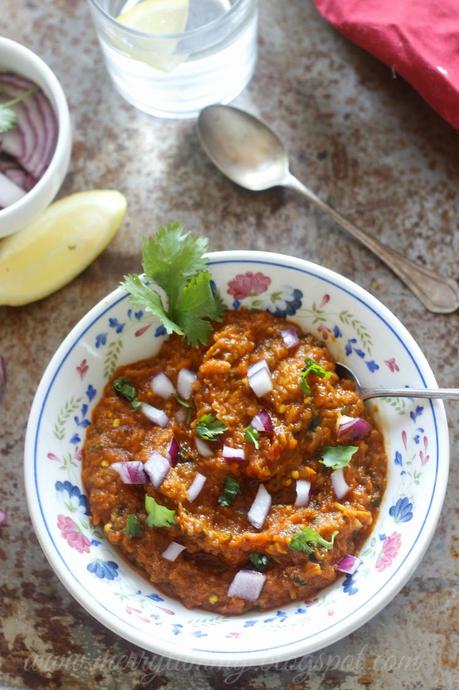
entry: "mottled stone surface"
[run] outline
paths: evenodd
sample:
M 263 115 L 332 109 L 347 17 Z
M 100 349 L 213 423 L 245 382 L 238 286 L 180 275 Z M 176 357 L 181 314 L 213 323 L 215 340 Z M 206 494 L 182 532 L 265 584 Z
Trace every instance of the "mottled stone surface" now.
M 32 530 L 25 502 L 22 469 L 24 430 L 34 391 L 48 360 L 74 323 L 128 271 L 137 269 L 141 237 L 168 219 L 182 219 L 188 226 L 209 236 L 212 249 L 247 248 L 274 250 L 314 260 L 351 278 L 369 290 L 399 316 L 424 350 L 441 384 L 459 386 L 458 317 L 430 315 L 381 263 L 344 235 L 327 218 L 290 193 L 277 190 L 254 195 L 236 188 L 216 173 L 199 150 L 193 122 L 157 122 L 127 106 L 114 91 L 106 75 L 84 0 L 4 0 L 0 14 L 0 32 L 33 48 L 47 60 L 62 81 L 71 107 L 75 139 L 71 169 L 61 193 L 111 186 L 122 190 L 129 199 L 129 214 L 120 234 L 93 265 L 63 290 L 41 302 L 19 309 L 0 308 L 0 352 L 7 359 L 8 387 L 0 408 L 0 509 L 7 510 L 7 523 L 0 527 L 0 685 L 9 688 L 134 688 L 219 690 L 223 687 L 284 690 L 357 689 L 454 690 L 459 687 L 458 662 L 457 560 L 459 553 L 457 461 L 459 406 L 448 405 L 453 446 L 451 479 L 442 518 L 430 549 L 408 585 L 383 612 L 351 636 L 320 653 L 275 669 L 254 668 L 243 672 L 194 668 L 192 678 L 183 668 L 139 651 L 98 624 L 72 599 L 49 568 Z M 457 278 L 459 253 L 458 208 L 458 137 L 403 81 L 361 51 L 348 44 L 319 18 L 309 0 L 261 0 L 260 55 L 255 78 L 237 103 L 259 114 L 276 129 L 291 151 L 296 174 L 369 231 L 416 260 Z M 33 653 L 50 654 L 48 667 L 34 668 Z

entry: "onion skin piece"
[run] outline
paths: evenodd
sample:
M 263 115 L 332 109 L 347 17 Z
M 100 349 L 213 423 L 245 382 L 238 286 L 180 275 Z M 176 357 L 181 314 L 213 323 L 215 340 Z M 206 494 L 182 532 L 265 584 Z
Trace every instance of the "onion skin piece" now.
M 353 575 L 361 565 L 362 561 L 360 558 L 351 554 L 345 554 L 335 566 L 338 571 L 346 574 Z

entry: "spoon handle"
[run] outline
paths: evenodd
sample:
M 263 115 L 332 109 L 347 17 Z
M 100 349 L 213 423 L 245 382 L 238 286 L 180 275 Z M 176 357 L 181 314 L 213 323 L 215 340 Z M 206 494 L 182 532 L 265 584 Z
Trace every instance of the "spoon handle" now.
M 413 398 L 436 399 L 454 400 L 459 401 L 459 389 L 406 389 L 370 389 L 362 388 L 360 391 L 361 398 L 364 400 L 381 397 L 400 397 Z
M 444 277 L 407 259 L 400 253 L 388 247 L 364 232 L 322 200 L 289 172 L 283 183 L 283 185 L 302 194 L 312 202 L 332 217 L 343 229 L 369 249 L 385 263 L 415 294 L 428 310 L 435 313 L 450 313 L 456 311 L 459 307 L 459 287 L 455 280 Z

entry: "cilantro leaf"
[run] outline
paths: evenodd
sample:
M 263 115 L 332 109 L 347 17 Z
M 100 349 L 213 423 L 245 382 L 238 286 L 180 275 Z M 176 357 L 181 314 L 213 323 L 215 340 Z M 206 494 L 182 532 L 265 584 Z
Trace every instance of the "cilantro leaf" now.
M 315 529 L 306 526 L 294 534 L 289 544 L 289 548 L 296 551 L 301 551 L 310 554 L 314 550 L 311 544 L 316 544 L 323 547 L 329 551 L 333 546 L 335 538 L 339 531 L 334 531 L 331 537 L 330 541 L 325 540 Z
M 322 460 L 319 461 L 326 466 L 331 468 L 334 470 L 341 469 L 349 465 L 352 457 L 358 450 L 358 446 L 344 446 L 340 445 L 335 447 L 331 446 L 324 447 L 322 453 Z
M 201 271 L 187 283 L 182 292 L 175 315 L 176 321 L 190 344 L 193 346 L 207 343 L 212 329 L 210 320 L 219 321 L 222 317 L 224 308 L 220 298 L 216 299 L 211 286 L 211 274 L 207 271 Z
M 123 289 L 130 293 L 129 302 L 135 306 L 141 308 L 157 317 L 165 327 L 168 334 L 175 332 L 183 336 L 183 332 L 176 323 L 169 318 L 162 302 L 160 295 L 142 282 L 141 278 L 137 274 L 126 275 L 121 285 Z
M 150 527 L 169 527 L 176 523 L 176 511 L 168 508 L 157 503 L 154 498 L 146 494 L 145 497 L 145 508 L 147 515 L 146 524 Z
M 250 443 L 252 443 L 257 450 L 260 448 L 259 439 L 259 431 L 253 427 L 249 425 L 249 426 L 245 428 L 244 433 L 246 440 Z
M 218 504 L 224 507 L 230 507 L 234 502 L 237 496 L 240 492 L 240 486 L 238 482 L 233 476 L 229 475 L 225 478 L 221 494 L 217 500 Z
M 257 552 L 251 552 L 248 557 L 249 560 L 256 569 L 260 571 L 264 571 L 267 567 L 269 563 L 269 558 L 266 554 Z
M 127 516 L 126 526 L 124 532 L 129 537 L 136 537 L 140 536 L 142 532 L 142 528 L 141 523 L 137 516 L 135 514 L 131 514 Z
M 17 118 L 15 111 L 3 104 L 0 104 L 0 134 L 5 133 L 16 126 Z
M 300 386 L 305 393 L 310 393 L 311 389 L 307 380 L 308 374 L 313 374 L 321 378 L 330 378 L 333 372 L 328 371 L 318 363 L 311 358 L 305 358 L 305 367 L 301 370 L 300 375 Z
M 112 386 L 114 390 L 119 396 L 125 398 L 129 402 L 131 402 L 132 407 L 136 410 L 140 409 L 142 404 L 137 398 L 137 393 L 136 389 L 133 385 L 129 384 L 125 377 L 121 377 L 113 381 Z
M 201 439 L 211 441 L 216 440 L 218 436 L 224 433 L 227 429 L 226 425 L 221 422 L 212 414 L 204 414 L 199 420 L 196 426 L 196 433 Z

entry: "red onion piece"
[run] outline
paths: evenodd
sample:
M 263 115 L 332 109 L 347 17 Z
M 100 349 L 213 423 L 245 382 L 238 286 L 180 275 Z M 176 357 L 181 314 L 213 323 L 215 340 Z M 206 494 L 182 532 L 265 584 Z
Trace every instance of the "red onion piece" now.
M 170 464 L 173 468 L 177 464 L 179 451 L 180 451 L 180 447 L 178 442 L 174 436 L 168 445 L 167 450 L 167 455 L 170 461 Z
M 187 549 L 185 546 L 181 545 L 174 541 L 172 541 L 168 546 L 162 553 L 161 556 L 167 560 L 174 562 L 183 550 Z
M 304 507 L 308 505 L 309 501 L 311 482 L 306 480 L 296 480 L 296 494 L 295 506 L 300 507 Z
M 119 475 L 123 483 L 128 484 L 145 484 L 148 480 L 144 470 L 144 464 L 140 461 L 125 461 L 123 462 L 117 462 L 110 465 L 110 468 L 115 470 Z
M 157 395 L 166 400 L 172 396 L 175 392 L 175 388 L 172 383 L 170 379 L 162 372 L 160 372 L 151 379 L 150 386 L 153 392 Z
M 143 403 L 141 409 L 142 413 L 153 423 L 163 428 L 169 423 L 169 419 L 165 412 L 148 404 Z
M 258 371 L 264 368 L 265 369 L 269 372 L 270 372 L 268 363 L 267 363 L 266 359 L 263 358 L 250 366 L 247 371 L 247 375 L 249 378 Z
M 177 390 L 180 397 L 185 400 L 189 400 L 191 396 L 192 392 L 192 388 L 193 384 L 197 377 L 195 373 L 185 368 L 184 368 L 179 371 L 177 383 Z
M 280 332 L 285 345 L 289 349 L 295 347 L 300 343 L 300 339 L 297 333 L 294 329 L 287 329 Z
M 6 361 L 4 357 L 0 355 L 0 400 L 4 392 L 6 384 Z
M 338 571 L 351 575 L 355 573 L 363 561 L 359 558 L 351 554 L 348 554 L 341 558 L 341 559 L 335 566 Z
M 270 495 L 262 483 L 260 484 L 257 493 L 247 516 L 249 522 L 255 527 L 259 529 L 262 528 L 270 509 L 272 500 Z
M 7 175 L 0 173 L 0 206 L 4 208 L 15 203 L 26 194 L 25 190 L 10 179 Z
M 201 491 L 207 479 L 206 477 L 198 472 L 196 474 L 194 479 L 188 490 L 188 500 L 191 502 L 195 500 Z
M 224 444 L 222 454 L 225 459 L 229 460 L 244 461 L 245 459 L 245 453 L 244 449 L 240 448 L 235 448 L 225 445 Z
M 251 426 L 260 432 L 272 433 L 274 429 L 273 423 L 271 418 L 269 414 L 266 410 L 262 410 L 252 418 Z
M 196 448 L 199 454 L 204 457 L 212 457 L 214 454 L 213 450 L 212 450 L 208 444 L 207 444 L 202 440 L 197 437 L 196 436 L 195 441 Z
M 171 467 L 169 460 L 157 452 L 153 452 L 143 467 L 154 487 L 157 488 L 162 484 L 168 473 Z
M 249 601 L 254 601 L 258 599 L 265 583 L 266 579 L 266 575 L 257 571 L 251 570 L 239 570 L 236 574 L 231 583 L 227 595 L 230 597 L 237 597 Z
M 331 480 L 333 489 L 337 498 L 340 499 L 344 497 L 348 492 L 350 487 L 346 482 L 344 476 L 343 469 L 339 469 L 331 472 Z
M 354 418 L 342 415 L 339 415 L 337 420 L 338 428 L 338 438 L 346 437 L 349 440 L 357 440 L 367 435 L 371 430 L 371 424 L 366 420 L 360 417 Z
M 271 375 L 268 369 L 263 367 L 250 376 L 248 380 L 250 386 L 257 397 L 261 397 L 263 396 L 272 390 L 272 384 Z

